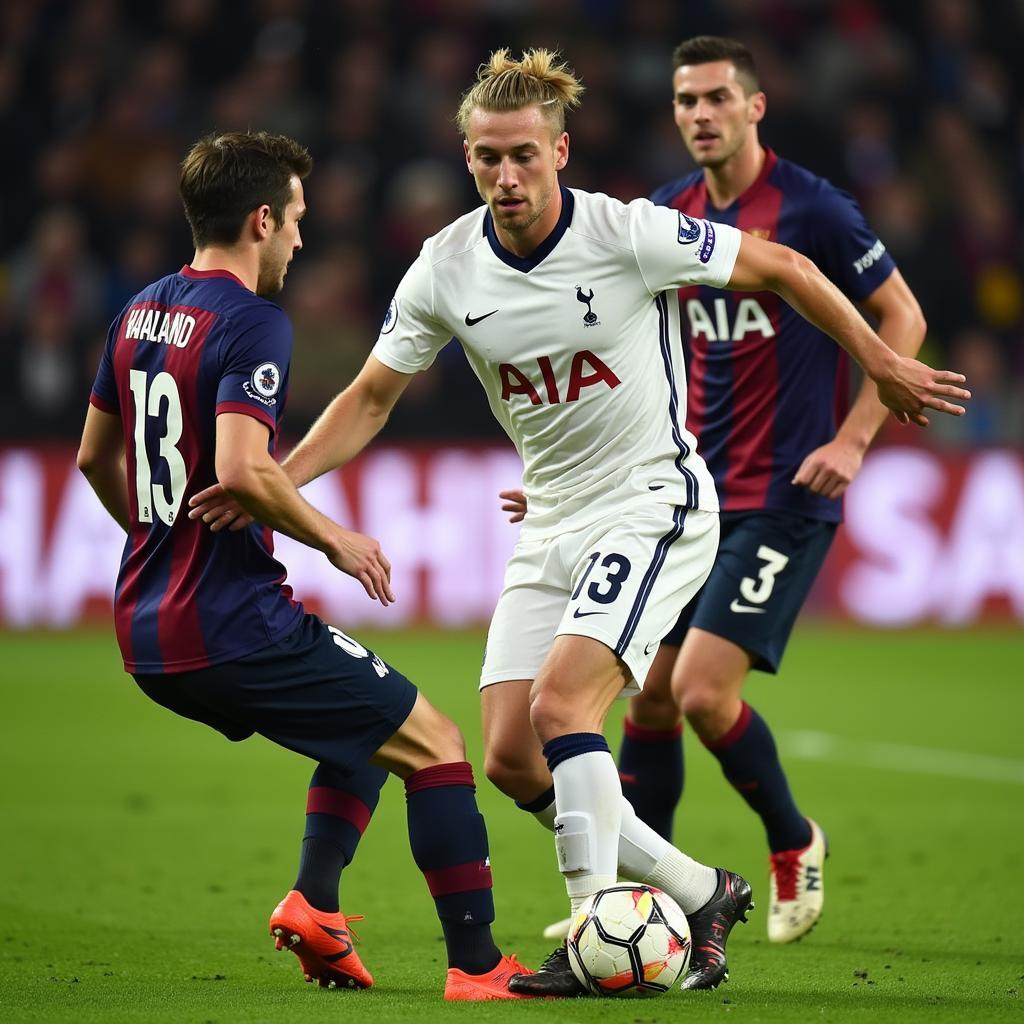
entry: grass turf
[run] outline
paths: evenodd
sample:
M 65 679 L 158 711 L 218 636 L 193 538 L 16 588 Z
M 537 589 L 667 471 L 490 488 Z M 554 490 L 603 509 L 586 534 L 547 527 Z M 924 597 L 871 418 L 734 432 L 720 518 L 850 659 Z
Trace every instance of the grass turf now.
M 106 633 L 4 634 L 0 809 L 4 837 L 0 847 L 0 1011 L 6 1021 L 396 1021 L 545 1019 L 653 1024 L 686 1016 L 735 1021 L 1021 1020 L 1024 947 L 1020 937 L 1024 772 L 1019 735 L 1021 638 L 1011 631 L 884 634 L 805 627 L 794 638 L 779 682 L 760 675 L 746 694 L 776 729 L 796 794 L 830 835 L 826 914 L 811 938 L 787 947 L 769 946 L 763 934 L 767 902 L 766 856 L 759 824 L 722 780 L 714 761 L 688 736 L 688 786 L 677 820 L 677 841 L 696 857 L 743 871 L 754 884 L 759 909 L 729 943 L 733 980 L 715 993 L 672 993 L 656 1000 L 454 1005 L 443 1004 L 444 951 L 429 895 L 408 851 L 401 786 L 392 780 L 341 889 L 346 912 L 363 914 L 361 954 L 378 981 L 368 993 L 330 992 L 303 985 L 293 956 L 275 953 L 266 932 L 267 915 L 294 878 L 310 764 L 257 738 L 239 746 L 150 704 L 122 673 L 112 637 Z M 565 902 L 549 836 L 501 797 L 482 777 L 475 679 L 483 641 L 478 633 L 409 632 L 359 637 L 411 677 L 465 730 L 490 831 L 500 943 L 533 965 L 549 951 L 540 928 L 564 913 Z M 616 747 L 620 706 L 608 731 Z

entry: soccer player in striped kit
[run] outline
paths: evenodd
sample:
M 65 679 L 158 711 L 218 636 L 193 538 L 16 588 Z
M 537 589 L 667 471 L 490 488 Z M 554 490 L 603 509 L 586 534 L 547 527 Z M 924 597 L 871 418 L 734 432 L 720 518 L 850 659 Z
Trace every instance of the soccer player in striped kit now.
M 667 837 L 683 786 L 681 716 L 720 763 L 725 777 L 763 821 L 770 852 L 771 900 L 767 931 L 771 942 L 792 942 L 813 927 L 821 913 L 826 840 L 818 823 L 802 814 L 793 798 L 768 725 L 741 695 L 751 669 L 776 674 L 795 619 L 823 562 L 842 514 L 840 499 L 887 414 L 870 379 L 848 406 L 849 362 L 844 353 L 778 295 L 765 291 L 726 291 L 697 285 L 678 292 L 687 358 L 689 398 L 686 421 L 713 476 L 721 505 L 721 542 L 712 574 L 663 642 L 642 693 L 631 701 L 619 763 L 624 792 L 642 818 Z M 697 37 L 683 42 L 673 53 L 673 110 L 683 142 L 700 169 L 655 191 L 651 200 L 694 218 L 710 218 L 808 255 L 846 295 L 873 316 L 879 336 L 900 355 L 915 356 L 925 336 L 925 320 L 912 292 L 851 196 L 760 144 L 757 128 L 767 109 L 751 55 L 740 42 L 720 37 Z
M 518 999 L 507 983 L 526 969 L 499 951 L 490 933 L 494 915 L 487 836 L 461 734 L 407 679 L 345 633 L 304 612 L 285 583 L 285 568 L 273 558 L 273 529 L 323 552 L 335 567 L 359 580 L 370 598 L 391 602 L 390 566 L 375 539 L 341 528 L 304 501 L 273 457 L 287 391 L 293 332 L 284 312 L 267 298 L 281 290 L 289 263 L 301 246 L 299 223 L 305 212 L 302 182 L 313 166 L 307 150 L 287 137 L 257 132 L 214 135 L 195 143 L 182 165 L 180 188 L 197 250 L 191 264 L 147 287 L 130 301 L 110 329 L 92 393 L 77 462 L 106 508 L 127 533 L 115 597 L 115 625 L 126 669 L 153 701 L 239 741 L 257 733 L 318 763 L 308 790 L 305 832 L 297 881 L 269 919 L 277 948 L 295 951 L 306 979 L 327 987 L 368 988 L 374 980 L 360 960 L 338 901 L 339 881 L 372 814 L 388 770 L 404 779 L 412 853 L 430 888 L 446 941 L 449 965 L 444 994 L 447 1000 Z M 217 481 L 260 522 L 236 531 L 214 532 L 182 513 L 184 497 Z

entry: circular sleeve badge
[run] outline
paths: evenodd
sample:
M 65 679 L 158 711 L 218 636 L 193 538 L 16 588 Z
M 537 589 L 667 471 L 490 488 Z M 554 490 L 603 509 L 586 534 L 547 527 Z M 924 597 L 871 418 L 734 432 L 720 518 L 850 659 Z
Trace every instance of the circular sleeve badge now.
M 271 361 L 257 367 L 253 372 L 251 378 L 251 384 L 256 393 L 265 398 L 270 398 L 278 392 L 281 382 L 281 374 L 277 365 Z
M 398 320 L 398 305 L 397 298 L 393 298 L 385 314 L 380 333 L 384 335 L 391 333 L 394 329 Z

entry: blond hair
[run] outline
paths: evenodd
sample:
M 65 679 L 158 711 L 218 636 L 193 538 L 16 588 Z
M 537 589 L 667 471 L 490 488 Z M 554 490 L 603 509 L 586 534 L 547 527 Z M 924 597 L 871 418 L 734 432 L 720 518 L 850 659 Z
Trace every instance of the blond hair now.
M 491 54 L 489 61 L 479 66 L 476 83 L 464 93 L 455 121 L 461 132 L 466 136 L 471 112 L 476 109 L 492 112 L 516 111 L 537 104 L 559 136 L 564 129 L 566 108 L 578 107 L 584 87 L 576 78 L 571 68 L 561 60 L 557 52 L 544 49 L 526 50 L 519 61 L 512 60 L 508 48 L 502 48 Z

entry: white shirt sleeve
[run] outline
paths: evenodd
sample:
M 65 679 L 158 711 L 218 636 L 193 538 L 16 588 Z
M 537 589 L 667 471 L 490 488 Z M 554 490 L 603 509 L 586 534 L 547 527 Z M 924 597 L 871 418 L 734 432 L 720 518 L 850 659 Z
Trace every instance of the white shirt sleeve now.
M 732 226 L 690 217 L 676 210 L 656 205 L 645 199 L 638 199 L 628 205 L 628 230 L 637 262 L 644 280 L 652 294 L 688 285 L 704 285 L 722 288 L 731 277 L 740 246 L 741 232 Z
M 425 370 L 432 364 L 437 354 L 451 339 L 452 332 L 434 320 L 432 314 L 433 304 L 431 274 L 427 261 L 421 253 L 408 270 L 399 285 L 386 314 L 376 343 L 372 351 L 374 356 L 385 365 L 398 372 L 411 374 Z

